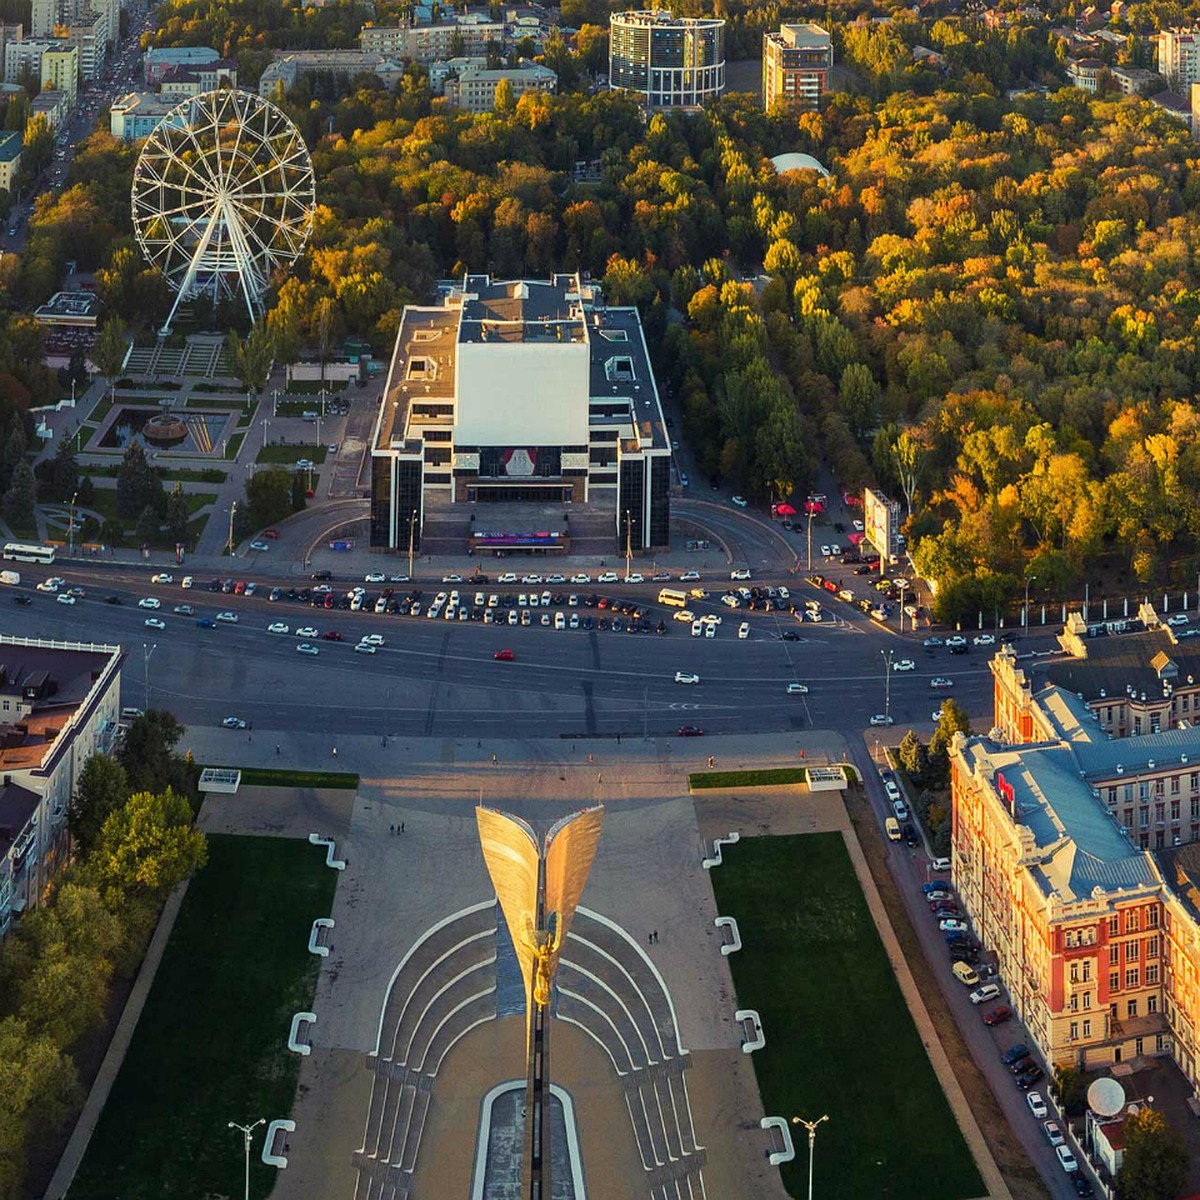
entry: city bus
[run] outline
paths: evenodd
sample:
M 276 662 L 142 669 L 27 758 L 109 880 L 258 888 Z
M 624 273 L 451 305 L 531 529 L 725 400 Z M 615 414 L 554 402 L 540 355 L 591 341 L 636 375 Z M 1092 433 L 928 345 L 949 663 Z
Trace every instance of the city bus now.
M 14 543 L 6 543 L 3 549 L 3 560 L 50 564 L 55 561 L 55 548 L 50 546 Z
M 688 600 L 688 593 L 684 591 L 674 590 L 667 588 L 662 588 L 658 595 L 658 603 L 671 607 L 683 608 Z

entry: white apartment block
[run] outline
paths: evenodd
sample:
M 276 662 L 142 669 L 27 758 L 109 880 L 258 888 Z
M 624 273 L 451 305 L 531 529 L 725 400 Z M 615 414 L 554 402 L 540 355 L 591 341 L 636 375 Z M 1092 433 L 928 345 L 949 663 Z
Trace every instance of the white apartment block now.
M 1180 90 L 1200 80 L 1200 39 L 1194 30 L 1177 28 L 1160 31 L 1157 38 L 1158 60 L 1158 72 L 1166 78 L 1171 88 Z

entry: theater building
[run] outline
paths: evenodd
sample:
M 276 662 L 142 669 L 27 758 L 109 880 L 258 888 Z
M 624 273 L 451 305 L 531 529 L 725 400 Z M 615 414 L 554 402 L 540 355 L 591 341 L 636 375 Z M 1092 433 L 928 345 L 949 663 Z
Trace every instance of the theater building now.
M 488 506 L 502 506 L 511 524 L 513 506 L 528 505 L 535 525 L 537 506 L 579 506 L 606 515 L 616 552 L 647 550 L 668 544 L 671 450 L 637 308 L 606 306 L 598 287 L 566 273 L 544 281 L 494 281 L 483 275 L 441 285 L 440 305 L 405 306 L 372 444 L 371 545 L 382 548 L 418 550 L 430 510 L 463 505 L 485 522 Z

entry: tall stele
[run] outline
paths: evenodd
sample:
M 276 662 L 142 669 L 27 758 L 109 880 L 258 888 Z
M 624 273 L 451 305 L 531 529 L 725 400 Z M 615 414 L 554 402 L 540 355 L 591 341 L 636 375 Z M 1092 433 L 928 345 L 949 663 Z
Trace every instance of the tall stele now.
M 572 919 L 587 882 L 603 823 L 603 805 L 581 810 L 553 824 L 542 844 L 529 824 L 513 815 L 480 806 L 476 810 L 482 852 L 515 948 L 525 986 L 527 1047 L 526 1097 L 522 1192 L 523 1197 L 550 1196 L 549 1065 L 549 1009 L 554 977 Z
M 261 314 L 263 296 L 274 272 L 291 264 L 301 254 L 312 232 L 315 210 L 315 185 L 311 158 L 299 130 L 279 108 L 253 93 L 224 87 L 186 99 L 167 114 L 143 147 L 134 171 L 131 202 L 135 235 L 147 260 L 162 271 L 176 297 L 161 333 L 167 334 L 180 304 L 205 293 L 214 299 L 233 298 L 244 304 L 252 322 Z

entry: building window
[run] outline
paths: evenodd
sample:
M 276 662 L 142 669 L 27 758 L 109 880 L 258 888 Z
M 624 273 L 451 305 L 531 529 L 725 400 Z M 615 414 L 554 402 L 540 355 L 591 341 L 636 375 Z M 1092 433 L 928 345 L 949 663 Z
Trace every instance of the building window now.
M 1120 948 L 1118 944 L 1110 945 L 1109 956 L 1109 960 L 1110 966 L 1120 966 Z
M 1157 905 L 1151 905 L 1147 911 L 1147 924 L 1148 928 L 1157 928 L 1159 924 L 1159 911 Z
M 1083 966 L 1082 977 L 1085 982 L 1089 982 L 1091 978 L 1091 959 L 1083 961 Z
M 1083 994 L 1083 1007 L 1085 1010 L 1089 1010 L 1091 1006 L 1091 995 L 1090 991 L 1085 991 Z
M 1130 1018 L 1135 1018 L 1138 1014 L 1138 1002 L 1136 998 L 1128 1000 L 1127 1005 L 1127 1016 Z
M 1079 975 L 1078 964 L 1075 963 L 1071 963 L 1070 968 L 1070 979 L 1071 983 L 1079 983 Z
M 1135 988 L 1139 986 L 1139 972 L 1138 968 L 1128 968 L 1125 972 L 1125 988 Z
M 1107 789 L 1107 801 L 1110 807 L 1115 806 L 1116 802 L 1116 787 L 1112 786 Z
M 1147 964 L 1145 971 L 1145 979 L 1147 986 L 1157 985 L 1159 981 L 1159 968 L 1158 964 Z M 1154 1012 L 1156 1007 L 1151 1003 L 1149 1011 Z M 1154 998 L 1149 998 L 1153 1003 Z
M 1114 915 L 1109 918 L 1109 936 L 1116 936 L 1120 934 L 1119 921 L 1119 917 Z
M 1172 776 L 1170 783 L 1170 793 L 1177 796 L 1180 792 L 1180 780 L 1179 776 Z
M 1125 918 L 1125 929 L 1126 933 L 1138 932 L 1139 928 L 1139 918 L 1137 909 L 1131 909 L 1126 911 Z
M 1109 973 L 1109 990 L 1114 991 L 1119 990 L 1119 972 L 1114 971 Z
M 1160 951 L 1159 937 L 1157 935 L 1147 940 L 1146 958 L 1158 958 Z
M 1141 806 L 1139 809 L 1139 826 L 1143 828 L 1147 827 L 1149 823 L 1149 811 L 1148 806 Z
M 1078 994 L 1071 994 L 1069 1002 L 1069 1007 L 1071 1011 L 1078 1011 Z
M 1069 1034 L 1069 1038 L 1073 1041 L 1078 1039 L 1078 1033 L 1079 1029 L 1078 1022 L 1072 1021 L 1069 1027 L 1070 1030 Z
M 1138 960 L 1140 956 L 1140 944 L 1136 939 L 1126 943 L 1125 954 L 1126 962 L 1133 962 Z
M 1090 1019 L 1085 1019 L 1083 1022 L 1083 1037 L 1087 1038 L 1091 1036 L 1091 1023 Z
M 1180 819 L 1180 804 L 1178 800 L 1173 800 L 1171 804 L 1171 821 L 1177 823 Z

